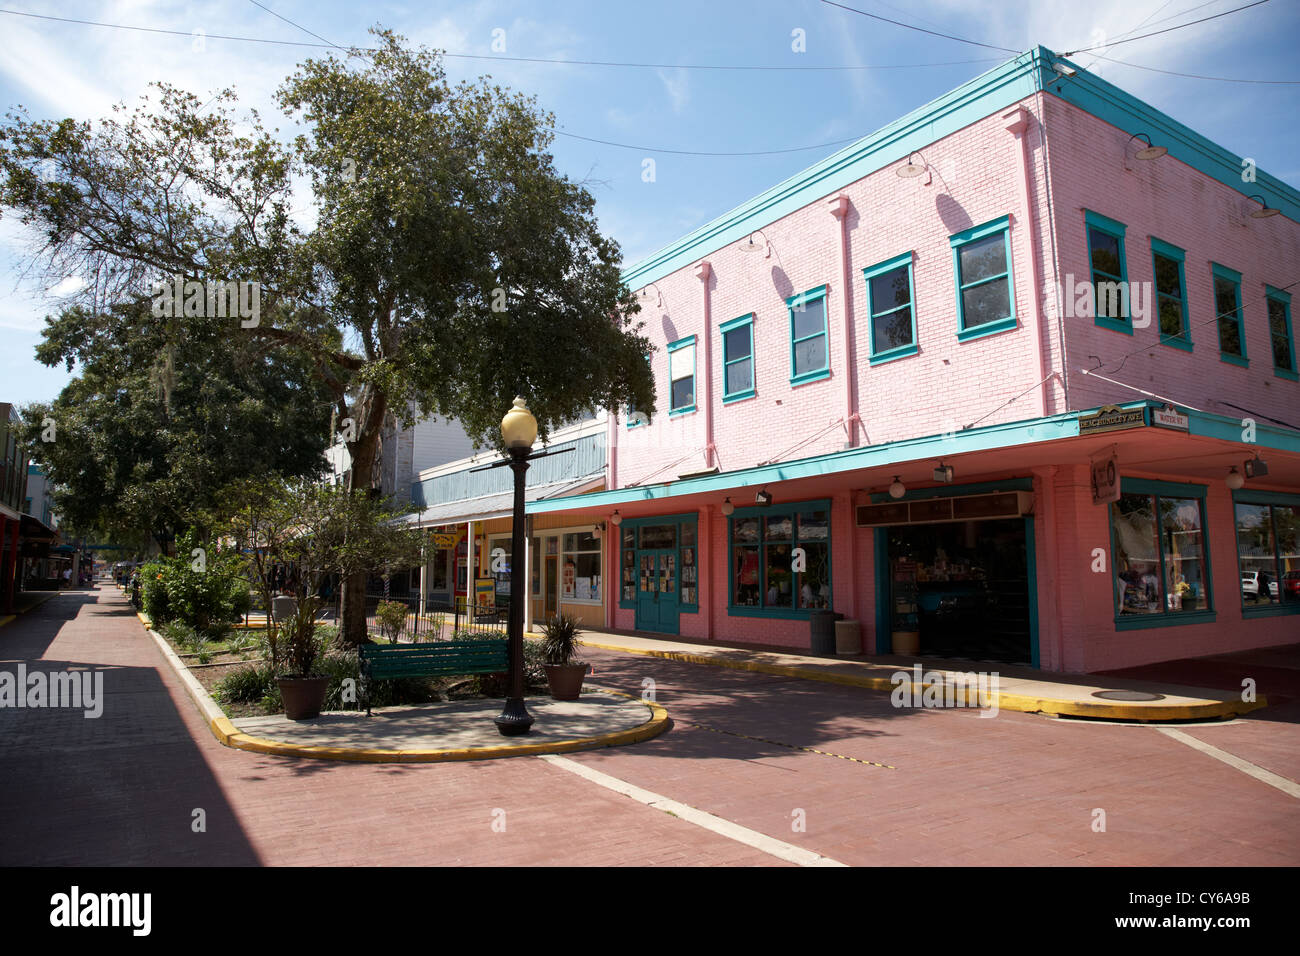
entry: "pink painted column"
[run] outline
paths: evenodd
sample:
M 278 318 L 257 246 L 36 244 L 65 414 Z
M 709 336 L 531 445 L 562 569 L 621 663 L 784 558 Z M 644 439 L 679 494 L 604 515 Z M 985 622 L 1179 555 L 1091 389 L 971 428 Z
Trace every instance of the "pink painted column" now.
M 856 368 L 850 268 L 850 260 L 847 216 L 850 206 L 850 200 L 845 194 L 839 194 L 828 201 L 831 213 L 839 224 L 839 256 L 842 290 L 839 300 L 842 335 L 845 350 L 844 371 L 844 422 L 846 433 L 846 447 L 856 447 L 859 418 L 856 399 Z
M 712 468 L 716 462 L 716 448 L 713 438 L 713 409 L 711 379 L 712 368 L 711 355 L 712 324 L 711 319 L 711 296 L 710 281 L 712 274 L 711 264 L 706 260 L 697 265 L 695 274 L 703 283 L 703 329 L 701 334 L 702 354 L 702 395 L 697 397 L 697 406 L 701 407 L 704 417 L 705 447 L 705 468 Z
M 1043 330 L 1044 326 L 1040 277 L 1037 260 L 1038 247 L 1031 198 L 1031 172 L 1026 132 L 1031 114 L 1021 105 L 1003 115 L 1005 127 L 1014 136 L 1015 144 L 1012 148 L 1015 162 L 1019 169 L 1018 188 L 1020 209 L 1018 216 L 1012 216 L 1012 237 L 1020 232 L 1023 224 L 1024 241 L 1019 244 L 1028 256 L 1030 284 L 1029 293 L 1031 313 L 1026 324 L 1030 332 L 1030 346 L 1036 359 L 1038 381 L 1048 376 L 1048 364 L 1043 347 Z M 1038 390 L 1039 415 L 1048 415 L 1048 382 L 1043 381 Z

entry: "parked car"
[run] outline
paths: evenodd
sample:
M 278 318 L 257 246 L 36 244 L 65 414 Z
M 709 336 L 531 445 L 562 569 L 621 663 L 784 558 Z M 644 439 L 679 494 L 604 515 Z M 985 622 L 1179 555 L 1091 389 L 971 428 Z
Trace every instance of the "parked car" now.
M 1300 601 L 1300 569 L 1285 572 L 1282 584 L 1284 601 Z
M 1259 580 L 1262 572 L 1256 571 L 1242 572 L 1241 585 L 1243 596 L 1250 596 L 1257 600 L 1261 600 Z M 1263 573 L 1268 580 L 1267 588 L 1269 598 L 1275 600 L 1278 596 L 1278 583 L 1271 574 Z

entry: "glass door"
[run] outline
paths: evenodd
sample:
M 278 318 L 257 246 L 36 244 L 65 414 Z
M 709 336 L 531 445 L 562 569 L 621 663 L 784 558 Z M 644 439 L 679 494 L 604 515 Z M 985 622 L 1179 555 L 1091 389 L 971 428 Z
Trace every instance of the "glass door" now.
M 678 630 L 678 579 L 677 554 L 675 550 L 638 551 L 636 629 L 676 634 Z

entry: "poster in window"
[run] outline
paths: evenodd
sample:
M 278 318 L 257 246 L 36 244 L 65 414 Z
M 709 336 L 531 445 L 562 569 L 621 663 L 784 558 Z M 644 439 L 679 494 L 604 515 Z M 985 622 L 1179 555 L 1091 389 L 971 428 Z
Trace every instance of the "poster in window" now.
M 563 586 L 562 593 L 564 597 L 569 598 L 575 597 L 576 578 L 576 569 L 575 564 L 571 561 L 566 561 L 564 566 L 563 577 Z

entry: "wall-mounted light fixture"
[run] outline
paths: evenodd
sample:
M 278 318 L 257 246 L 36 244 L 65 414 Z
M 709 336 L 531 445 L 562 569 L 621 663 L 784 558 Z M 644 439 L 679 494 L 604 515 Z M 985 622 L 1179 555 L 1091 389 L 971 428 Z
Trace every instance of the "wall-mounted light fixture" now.
M 906 488 L 897 475 L 896 475 L 889 487 L 888 491 L 891 498 L 898 499 L 902 498 L 906 492 Z
M 593 538 L 598 540 L 602 538 L 605 528 L 605 524 L 602 522 L 598 522 L 593 526 L 592 535 Z
M 1167 147 L 1153 145 L 1149 135 L 1144 133 L 1136 133 L 1131 136 L 1126 146 L 1126 156 L 1128 147 L 1132 144 L 1133 140 L 1137 139 L 1145 143 L 1145 146 L 1136 152 L 1135 158 L 1145 161 L 1149 161 L 1162 157 L 1168 153 Z
M 734 504 L 731 503 L 729 497 L 726 497 L 720 507 L 721 513 L 725 516 L 729 516 L 734 512 L 735 508 Z
M 1233 465 L 1225 479 L 1226 486 L 1232 490 L 1237 490 L 1243 487 L 1245 479 L 1243 475 Z
M 649 283 L 638 295 L 639 298 L 647 301 L 652 297 L 650 291 L 653 287 L 655 295 L 657 308 L 663 308 L 663 298 L 662 293 L 655 283 Z
M 761 506 L 769 506 L 773 500 L 773 496 L 765 487 L 756 494 L 755 499 L 756 503 Z
M 918 150 L 910 153 L 906 164 L 895 168 L 896 175 L 902 178 L 915 178 L 927 173 L 929 168 L 929 164 Z M 919 165 L 914 159 L 920 159 Z
M 1250 217 L 1258 219 L 1268 218 L 1280 214 L 1280 209 L 1269 207 L 1264 197 L 1259 194 L 1253 194 L 1247 198 L 1257 201 L 1262 208 L 1250 211 Z
M 954 475 L 954 468 L 950 465 L 944 465 L 941 460 L 939 464 L 934 470 L 933 475 L 935 481 L 942 483 L 951 483 Z
M 756 230 L 748 236 L 747 240 L 736 246 L 738 250 L 747 254 L 762 252 L 764 258 L 770 258 L 772 251 L 770 240 L 759 230 Z M 763 239 L 761 245 L 754 241 L 754 236 L 759 236 Z
M 611 523 L 616 526 L 620 525 L 623 519 L 618 510 L 616 509 L 610 519 Z

